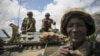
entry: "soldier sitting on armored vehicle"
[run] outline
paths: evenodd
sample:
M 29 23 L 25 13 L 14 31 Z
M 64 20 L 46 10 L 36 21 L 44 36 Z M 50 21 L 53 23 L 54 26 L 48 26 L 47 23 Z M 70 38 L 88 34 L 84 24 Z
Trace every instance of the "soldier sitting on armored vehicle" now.
M 12 23 L 9 24 L 9 25 L 12 29 L 12 37 L 9 42 L 9 43 L 13 43 L 18 41 L 18 34 L 19 36 L 18 29 L 19 27 Z
M 42 30 L 41 28 L 40 32 L 48 32 L 52 31 L 52 29 L 51 24 L 55 25 L 57 23 L 55 22 L 50 18 L 49 19 L 50 15 L 51 14 L 47 13 L 46 12 L 45 17 L 42 21 Z
M 62 46 L 55 51 L 51 56 L 92 56 L 93 54 L 93 50 L 92 49 L 91 42 L 87 39 L 87 35 L 88 36 L 92 35 L 95 31 L 95 26 L 93 18 L 90 16 L 92 15 L 90 15 L 86 12 L 85 11 L 83 8 L 75 8 L 71 9 L 71 10 L 66 12 L 63 16 L 61 22 L 61 33 L 69 37 L 69 40 L 66 45 Z
M 22 29 L 22 34 L 25 34 L 27 32 L 36 32 L 36 27 L 35 26 L 36 22 L 34 18 L 33 17 L 32 18 L 33 14 L 31 11 L 27 13 L 27 16 L 29 17 L 24 18 L 23 23 L 22 21 L 21 31 Z

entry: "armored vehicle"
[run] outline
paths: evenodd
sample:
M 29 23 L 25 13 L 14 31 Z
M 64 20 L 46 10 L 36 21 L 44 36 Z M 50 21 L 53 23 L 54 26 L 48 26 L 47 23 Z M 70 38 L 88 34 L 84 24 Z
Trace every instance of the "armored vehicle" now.
M 48 56 L 54 52 L 55 51 L 56 51 L 59 46 L 64 44 L 66 42 L 64 40 L 66 37 L 62 35 L 58 32 L 57 33 L 51 32 L 28 32 L 25 34 L 21 34 L 17 37 L 16 41 L 17 40 L 16 42 L 9 42 L 9 41 L 11 38 L 5 30 L 1 30 L 1 31 L 5 36 L 6 38 L 3 37 L 2 40 L 3 38 L 4 43 L 0 45 L 3 47 L 0 47 L 0 56 Z M 49 37 L 49 35 L 51 36 L 53 37 Z

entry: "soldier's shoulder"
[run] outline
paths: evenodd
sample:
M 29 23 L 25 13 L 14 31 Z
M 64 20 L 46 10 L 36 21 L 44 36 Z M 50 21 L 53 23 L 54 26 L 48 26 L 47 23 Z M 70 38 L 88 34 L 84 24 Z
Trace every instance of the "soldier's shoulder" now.
M 46 20 L 46 18 L 43 18 L 43 20 Z
M 50 18 L 48 19 L 52 20 L 54 19 Z
M 34 16 L 32 19 L 36 20 L 35 19 Z
M 35 18 L 32 18 L 33 21 L 35 21 Z
M 29 17 L 25 17 L 24 20 L 27 20 L 28 18 Z
M 49 20 L 53 21 L 53 19 L 51 17 Z
M 29 18 L 27 17 L 23 18 L 25 19 Z
M 42 21 L 45 21 L 46 19 L 47 18 L 43 18 Z

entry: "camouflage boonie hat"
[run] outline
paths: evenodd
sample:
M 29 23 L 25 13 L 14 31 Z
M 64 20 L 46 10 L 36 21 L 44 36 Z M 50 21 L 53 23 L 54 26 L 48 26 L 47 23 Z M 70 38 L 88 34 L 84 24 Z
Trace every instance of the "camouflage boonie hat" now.
M 87 37 L 88 36 L 94 33 L 95 31 L 95 26 L 93 18 L 90 16 L 92 15 L 90 15 L 82 8 L 73 8 L 67 11 L 66 12 L 61 19 L 61 25 L 60 29 L 62 34 L 67 35 L 66 27 L 69 21 L 69 18 L 74 15 L 78 15 L 86 18 L 82 19 L 86 24 L 87 26 L 87 31 L 88 29 L 87 33 Z

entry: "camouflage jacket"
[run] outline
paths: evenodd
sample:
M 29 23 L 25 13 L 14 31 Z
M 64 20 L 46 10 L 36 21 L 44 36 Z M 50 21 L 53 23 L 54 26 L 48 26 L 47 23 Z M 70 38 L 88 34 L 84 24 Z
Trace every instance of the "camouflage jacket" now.
M 26 31 L 31 32 L 29 31 L 34 32 L 36 31 L 35 24 L 36 22 L 34 18 L 28 19 L 30 18 L 24 18 L 21 29 L 23 32 L 23 30 Z
M 90 42 L 88 41 L 84 42 L 79 48 L 75 49 L 77 50 L 82 54 L 79 56 L 92 56 L 93 52 L 92 51 L 92 47 Z M 60 47 L 53 48 L 56 50 L 52 51 L 52 53 L 53 53 Z M 68 41 L 66 45 L 70 45 L 70 41 L 69 43 Z M 53 56 L 53 54 L 49 54 L 51 55 L 47 55 L 49 56 Z M 76 55 L 70 55 L 73 56 L 78 56 Z M 49 52 L 49 51 L 48 50 L 48 52 Z M 47 53 L 47 52 L 46 51 L 46 53 Z
M 44 18 L 42 21 L 42 28 L 51 28 L 51 24 L 55 22 L 51 19 L 52 18 L 48 19 Z

